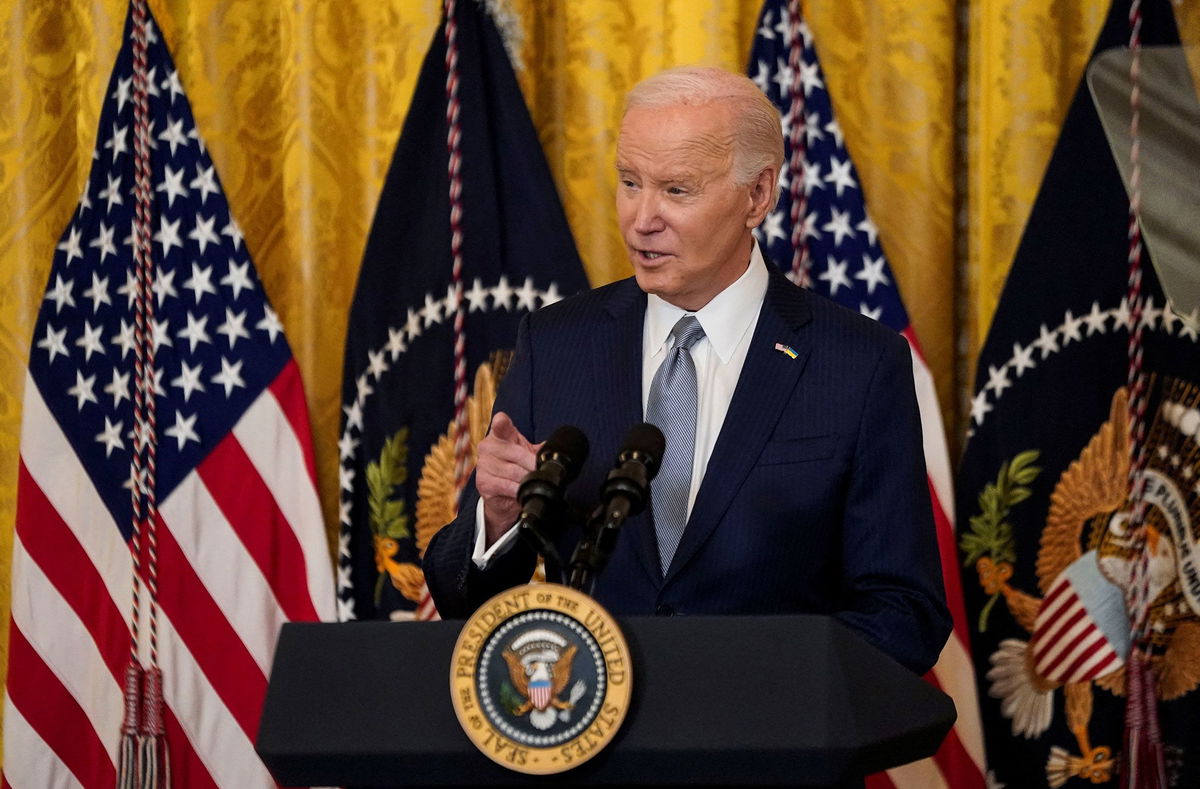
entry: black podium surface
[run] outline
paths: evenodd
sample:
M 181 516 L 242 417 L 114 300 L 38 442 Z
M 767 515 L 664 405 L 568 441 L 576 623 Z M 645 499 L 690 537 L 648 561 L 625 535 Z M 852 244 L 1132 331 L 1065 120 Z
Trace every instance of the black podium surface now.
M 291 623 L 282 628 L 256 746 L 275 779 L 285 785 L 515 784 L 520 783 L 668 784 L 672 783 L 828 785 L 932 755 L 956 719 L 952 701 L 830 618 L 814 616 L 770 617 L 633 617 L 620 620 L 634 660 L 633 703 L 620 733 L 604 752 L 577 768 L 557 776 L 527 776 L 506 770 L 479 753 L 458 725 L 450 701 L 450 659 L 462 622 L 414 623 Z

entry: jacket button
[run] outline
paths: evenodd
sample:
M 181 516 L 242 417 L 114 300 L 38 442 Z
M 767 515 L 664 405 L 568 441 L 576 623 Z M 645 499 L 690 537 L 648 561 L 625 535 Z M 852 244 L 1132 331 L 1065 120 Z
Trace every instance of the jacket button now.
M 657 606 L 655 614 L 659 616 L 674 616 L 676 612 L 674 608 L 670 605 L 664 603 Z

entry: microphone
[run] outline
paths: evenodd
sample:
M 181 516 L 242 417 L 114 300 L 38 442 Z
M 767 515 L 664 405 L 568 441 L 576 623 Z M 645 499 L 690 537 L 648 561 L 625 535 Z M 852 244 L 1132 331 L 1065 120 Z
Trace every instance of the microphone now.
M 629 517 L 635 516 L 644 510 L 649 492 L 649 484 L 657 473 L 665 448 L 665 439 L 658 427 L 648 423 L 640 423 L 630 430 L 618 454 L 616 466 L 608 475 L 601 489 L 604 524 L 604 528 L 618 528 Z
M 620 528 L 625 520 L 644 511 L 647 502 L 650 483 L 658 471 L 665 447 L 665 438 L 658 428 L 648 423 L 641 423 L 630 429 L 619 452 L 614 469 L 610 471 L 601 489 L 601 499 L 571 560 L 570 586 L 590 594 L 595 578 L 605 566 L 615 547 Z
M 537 457 L 537 467 L 523 478 L 518 489 L 517 498 L 522 508 L 518 524 L 521 533 L 540 554 L 558 560 L 551 540 L 547 538 L 544 528 L 550 526 L 549 521 L 558 516 L 565 487 L 577 477 L 580 469 L 589 452 L 589 441 L 577 427 L 565 425 L 555 430 L 544 444 Z

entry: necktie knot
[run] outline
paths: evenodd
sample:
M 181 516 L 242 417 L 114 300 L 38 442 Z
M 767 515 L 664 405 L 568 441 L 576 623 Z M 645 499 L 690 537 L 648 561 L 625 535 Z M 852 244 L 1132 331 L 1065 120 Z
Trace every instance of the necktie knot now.
M 687 350 L 705 336 L 704 330 L 695 315 L 685 315 L 676 322 L 670 333 L 675 340 L 673 350 Z

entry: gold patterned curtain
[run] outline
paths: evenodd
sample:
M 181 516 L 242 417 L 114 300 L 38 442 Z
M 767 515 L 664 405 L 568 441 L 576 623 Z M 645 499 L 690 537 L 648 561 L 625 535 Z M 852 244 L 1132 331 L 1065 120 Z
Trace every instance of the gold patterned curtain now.
M 962 369 L 978 349 L 1063 113 L 1104 10 L 1100 0 L 841 0 L 805 3 L 830 91 L 871 210 L 938 386 L 948 428 L 954 430 Z M 227 194 L 270 298 L 281 316 L 304 377 L 312 416 L 321 494 L 328 525 L 336 527 L 337 454 L 342 348 L 349 304 L 372 215 L 420 66 L 440 15 L 440 0 L 150 0 Z M 0 468 L 0 615 L 7 624 L 21 400 L 31 334 L 55 248 L 86 180 L 102 97 L 120 41 L 126 0 L 9 0 L 0 7 Z M 613 156 L 622 96 L 636 81 L 668 65 L 701 62 L 743 70 L 761 0 L 507 0 L 522 33 L 520 79 L 592 284 L 601 284 L 630 273 L 615 230 Z M 960 275 L 955 262 L 956 177 L 965 186 L 968 253 Z M 968 153 L 956 159 L 955 88 L 965 79 L 968 92 Z M 969 11 L 969 36 L 955 33 L 959 7 Z M 0 642 L 0 673 L 6 664 L 6 626 Z

